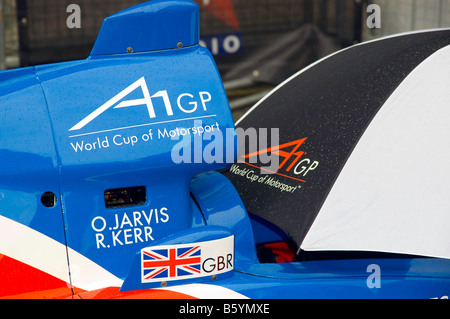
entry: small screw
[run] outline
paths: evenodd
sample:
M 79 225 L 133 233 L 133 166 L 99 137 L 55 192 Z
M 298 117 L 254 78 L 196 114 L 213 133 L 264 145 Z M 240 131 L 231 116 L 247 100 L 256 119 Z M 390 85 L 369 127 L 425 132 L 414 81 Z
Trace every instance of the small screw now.
M 166 287 L 167 286 L 167 282 L 166 281 L 162 281 L 161 284 L 162 287 Z
M 128 47 L 127 49 L 127 53 L 132 53 L 133 52 L 133 48 L 132 47 Z
M 183 46 L 182 42 L 178 42 L 177 45 L 178 48 L 182 48 Z
M 212 278 L 212 282 L 213 281 L 217 280 L 217 275 L 212 275 L 211 280 Z

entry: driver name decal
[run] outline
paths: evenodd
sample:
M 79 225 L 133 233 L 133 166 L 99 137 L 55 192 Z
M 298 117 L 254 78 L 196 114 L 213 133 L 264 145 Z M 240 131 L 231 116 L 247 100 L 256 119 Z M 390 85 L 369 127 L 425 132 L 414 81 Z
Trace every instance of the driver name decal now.
M 163 225 L 169 222 L 170 218 L 169 210 L 165 207 L 159 208 L 152 208 L 144 210 L 138 210 L 131 212 L 127 212 L 117 213 L 110 217 L 98 216 L 94 217 L 91 222 L 91 227 L 95 234 L 95 245 L 97 249 L 110 248 L 138 243 L 151 242 L 155 240 L 155 234 L 154 229 L 156 225 Z

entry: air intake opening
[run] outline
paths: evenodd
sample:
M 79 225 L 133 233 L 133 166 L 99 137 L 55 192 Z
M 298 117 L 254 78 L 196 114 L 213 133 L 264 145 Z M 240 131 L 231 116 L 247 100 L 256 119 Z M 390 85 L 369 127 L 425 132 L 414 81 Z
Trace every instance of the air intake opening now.
M 107 190 L 104 192 L 104 196 L 105 204 L 106 208 L 114 208 L 123 207 L 136 206 L 145 204 L 146 200 L 146 188 L 143 186 L 139 186 L 137 187 L 132 187 L 112 189 Z

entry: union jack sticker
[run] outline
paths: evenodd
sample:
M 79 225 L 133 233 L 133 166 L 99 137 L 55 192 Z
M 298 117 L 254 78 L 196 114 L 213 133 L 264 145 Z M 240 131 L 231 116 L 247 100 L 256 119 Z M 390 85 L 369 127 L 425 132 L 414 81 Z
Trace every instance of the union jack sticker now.
M 234 270 L 234 236 L 227 237 L 215 240 L 189 244 L 171 245 L 148 247 L 141 250 L 141 283 L 147 283 L 153 282 L 185 279 L 215 275 L 228 272 Z

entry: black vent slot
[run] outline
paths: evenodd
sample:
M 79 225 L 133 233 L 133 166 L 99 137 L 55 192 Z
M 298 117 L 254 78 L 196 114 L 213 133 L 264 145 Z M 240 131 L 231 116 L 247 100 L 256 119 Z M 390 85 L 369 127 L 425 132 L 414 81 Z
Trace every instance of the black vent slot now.
M 146 200 L 146 188 L 143 186 L 136 187 L 130 187 L 113 189 L 105 190 L 104 195 L 105 204 L 106 208 L 116 208 L 123 207 L 136 206 L 145 204 Z

